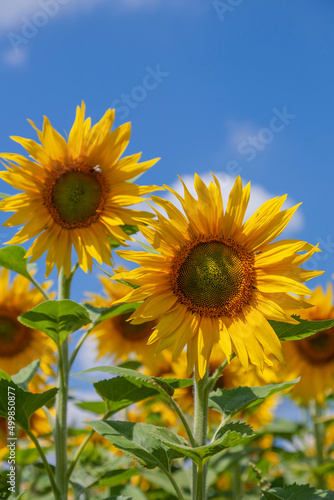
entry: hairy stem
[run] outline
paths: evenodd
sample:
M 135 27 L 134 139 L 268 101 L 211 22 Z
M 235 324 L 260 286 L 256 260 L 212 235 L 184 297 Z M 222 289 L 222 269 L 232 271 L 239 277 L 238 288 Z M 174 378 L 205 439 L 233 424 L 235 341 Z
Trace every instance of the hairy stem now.
M 56 483 L 60 491 L 60 500 L 67 500 L 68 485 L 67 476 L 67 412 L 68 390 L 69 369 L 68 350 L 68 339 L 66 339 L 58 349 L 58 369 L 57 373 L 58 387 L 58 392 L 56 402 L 55 439 L 56 471 Z M 59 283 L 58 300 L 68 299 L 70 296 L 70 286 L 73 273 L 67 279 L 62 269 L 59 275 Z
M 314 405 L 313 414 L 314 432 L 316 443 L 316 452 L 317 466 L 321 466 L 324 461 L 323 451 L 324 439 L 324 424 L 319 420 L 322 415 L 322 407 L 315 400 Z M 320 489 L 326 489 L 326 482 L 324 477 L 322 473 L 316 473 L 316 477 L 317 487 Z
M 205 446 L 207 439 L 208 415 L 208 403 L 209 391 L 207 390 L 208 386 L 208 369 L 203 378 L 194 384 L 195 407 L 194 420 L 194 434 L 196 446 Z M 193 500 L 207 500 L 206 483 L 207 465 L 203 466 L 193 466 Z

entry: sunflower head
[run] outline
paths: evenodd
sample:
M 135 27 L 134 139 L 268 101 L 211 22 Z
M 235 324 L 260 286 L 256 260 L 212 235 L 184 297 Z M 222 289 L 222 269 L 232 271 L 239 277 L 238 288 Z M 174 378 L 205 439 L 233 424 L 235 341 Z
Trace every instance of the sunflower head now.
M 118 251 L 119 256 L 137 263 L 142 266 L 132 271 L 120 273 L 116 276 L 139 286 L 120 301 L 129 302 L 144 301 L 131 316 L 132 324 L 140 324 L 155 320 L 159 321 L 149 340 L 149 344 L 156 342 L 158 352 L 170 347 L 175 361 L 187 345 L 188 375 L 195 368 L 196 380 L 204 376 L 212 351 L 218 348 L 229 361 L 233 350 L 245 368 L 252 364 L 257 365 L 263 370 L 265 364 L 272 365 L 271 354 L 284 364 L 281 345 L 267 319 L 295 323 L 290 311 L 302 307 L 304 303 L 290 294 L 309 294 L 309 289 L 302 283 L 321 272 L 307 271 L 299 267 L 319 248 L 298 240 L 274 241 L 288 223 L 297 207 L 281 210 L 286 196 L 278 197 L 266 202 L 244 223 L 244 218 L 250 195 L 250 185 L 243 187 L 240 177 L 236 179 L 225 208 L 218 179 L 214 176 L 208 187 L 195 173 L 195 190 L 198 198 L 193 197 L 185 184 L 183 196 L 166 186 L 182 205 L 182 212 L 169 201 L 153 196 L 152 200 L 166 212 L 167 217 L 154 208 L 158 220 L 150 220 L 150 227 L 141 227 L 141 232 L 157 252 L 151 253 Z
M 112 357 L 118 361 L 126 360 L 135 355 L 139 361 L 148 366 L 155 365 L 154 353 L 155 349 L 153 346 L 148 347 L 147 342 L 157 322 L 154 321 L 138 325 L 132 325 L 128 320 L 132 313 L 125 313 L 110 318 L 97 325 L 92 331 L 91 336 L 97 343 L 98 358 L 105 356 Z M 111 307 L 116 299 L 120 299 L 125 296 L 128 291 L 128 286 L 121 283 L 114 283 L 109 279 L 105 277 L 99 277 L 104 291 L 104 296 L 94 294 L 90 294 L 92 304 L 97 307 Z
M 324 404 L 326 394 L 333 392 L 334 386 L 334 327 L 299 340 L 289 341 L 283 343 L 283 349 L 286 360 L 286 368 L 283 373 L 284 376 L 290 378 L 301 377 L 300 382 L 294 386 L 290 394 L 295 399 L 302 404 L 308 404 L 310 400 L 316 400 L 319 404 Z M 304 319 L 313 320 L 325 320 L 334 318 L 333 292 L 332 284 L 328 284 L 326 292 L 319 286 L 312 293 L 308 301 L 313 307 L 300 312 L 300 316 Z
M 45 116 L 42 132 L 31 122 L 37 133 L 40 143 L 20 137 L 11 137 L 23 146 L 30 155 L 30 159 L 18 154 L 2 154 L 1 156 L 7 163 L 5 172 L 0 172 L 0 177 L 23 193 L 5 199 L 0 202 L 0 210 L 16 212 L 6 221 L 5 226 L 24 225 L 9 243 L 18 244 L 37 237 L 26 255 L 34 262 L 47 250 L 46 264 L 48 276 L 55 264 L 59 270 L 63 267 L 66 275 L 70 275 L 71 265 L 71 248 L 75 248 L 80 266 L 85 272 L 92 269 L 93 257 L 100 263 L 111 264 L 110 238 L 124 245 L 126 240 L 131 239 L 122 228 L 125 224 L 136 225 L 137 218 L 144 222 L 150 218 L 152 214 L 125 208 L 142 200 L 142 196 L 159 187 L 153 186 L 139 186 L 130 181 L 152 166 L 157 160 L 138 163 L 141 154 L 136 154 L 120 159 L 130 139 L 130 123 L 126 123 L 115 130 L 111 131 L 115 115 L 114 110 L 108 110 L 100 121 L 92 127 L 90 118 L 85 118 L 85 104 L 77 108 L 76 117 L 67 142 L 53 127 Z
M 24 277 L 18 274 L 10 283 L 10 276 L 8 270 L 3 268 L 0 271 L 0 288 L 1 292 L 0 299 L 0 368 L 10 375 L 13 375 L 33 361 L 39 359 L 41 370 L 47 376 L 54 376 L 52 366 L 55 362 L 56 345 L 45 333 L 27 327 L 18 321 L 17 317 L 36 306 L 44 300 L 38 289 L 30 289 L 30 282 Z M 36 387 L 44 384 L 40 376 L 36 374 L 33 379 Z M 46 283 L 47 288 L 51 283 Z

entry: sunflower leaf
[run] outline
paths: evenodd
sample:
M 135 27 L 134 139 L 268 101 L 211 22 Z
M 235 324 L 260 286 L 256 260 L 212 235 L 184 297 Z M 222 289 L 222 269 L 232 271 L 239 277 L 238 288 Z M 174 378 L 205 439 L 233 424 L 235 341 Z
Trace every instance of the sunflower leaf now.
M 140 303 L 121 304 L 119 305 L 113 306 L 109 308 L 98 308 L 91 305 L 92 304 L 85 303 L 84 306 L 88 311 L 92 319 L 95 326 L 108 319 L 117 316 L 133 312 L 139 307 Z
M 40 364 L 40 360 L 36 360 L 27 366 L 23 368 L 16 374 L 12 376 L 12 380 L 20 387 L 24 390 L 28 390 L 28 384 L 33 377 L 37 372 L 39 368 Z
M 313 321 L 302 319 L 296 315 L 291 316 L 299 322 L 299 324 L 293 324 L 269 320 L 269 322 L 272 327 L 281 341 L 290 340 L 296 340 L 304 338 L 314 334 L 321 331 L 326 330 L 334 326 L 334 319 L 327 320 Z
M 248 425 L 238 422 L 236 423 L 230 423 L 220 429 L 216 437 L 215 441 L 207 445 L 198 447 L 191 447 L 176 441 L 183 439 L 178 436 L 167 429 L 163 428 L 156 428 L 152 435 L 166 446 L 186 457 L 190 458 L 195 463 L 198 465 L 204 464 L 213 456 L 225 449 L 246 443 L 254 434 L 253 431 Z M 173 435 L 173 439 L 169 439 L 171 434 Z
M 266 491 L 262 491 L 263 495 L 262 494 L 261 500 L 301 500 L 299 499 L 308 500 L 334 500 L 334 492 L 327 490 L 318 490 L 308 485 L 303 485 L 294 484 L 281 488 L 272 488 Z
M 106 405 L 104 401 L 90 401 L 92 402 L 85 401 L 81 401 L 83 402 L 78 402 L 77 401 L 76 406 L 87 411 L 100 415 L 105 413 L 107 409 Z
M 26 250 L 22 247 L 18 245 L 10 245 L 0 249 L 0 266 L 13 271 L 17 273 L 22 275 L 28 279 L 33 282 L 31 277 L 27 269 L 27 258 L 25 258 Z
M 128 380 L 127 378 L 118 376 L 111 379 L 98 382 L 94 384 L 95 389 L 100 396 L 105 400 L 110 412 L 114 413 L 133 404 L 151 397 L 159 395 L 159 391 L 152 386 L 148 386 L 147 382 L 140 379 L 134 379 Z
M 170 449 L 153 436 L 154 433 L 158 428 L 152 425 L 139 423 L 116 421 L 90 421 L 85 423 L 93 428 L 97 432 L 107 439 L 115 446 L 127 454 L 137 459 L 143 465 L 148 468 L 153 468 L 158 467 L 162 469 L 169 470 L 170 465 L 172 460 L 181 456 L 179 452 Z
M 209 406 L 214 409 L 222 413 L 228 418 L 245 409 L 258 404 L 271 395 L 289 388 L 296 384 L 300 379 L 280 384 L 272 384 L 260 387 L 241 387 L 230 389 L 218 389 L 211 394 L 209 400 Z
M 10 197 L 11 195 L 6 194 L 4 193 L 0 193 L 0 199 L 2 199 Z
M 130 379 L 123 376 L 120 376 L 101 381 L 94 384 L 95 389 L 100 396 L 105 400 L 109 410 L 113 413 L 115 413 L 133 404 L 158 395 L 162 393 L 161 388 L 147 381 L 147 379 L 135 378 Z M 185 387 L 190 384 L 188 380 L 168 379 L 167 381 L 169 386 L 173 388 Z
M 173 385 L 175 381 L 173 378 L 170 384 L 165 379 L 154 377 L 149 376 L 131 369 L 117 367 L 107 366 L 101 366 L 88 369 L 78 373 L 76 375 L 85 373 L 100 372 L 104 372 L 116 375 L 119 375 L 125 378 L 129 381 L 141 380 L 143 385 L 158 392 L 162 394 L 167 394 L 171 396 L 174 392 L 174 388 Z
M 53 388 L 41 393 L 34 394 L 24 390 L 11 380 L 10 381 L 2 379 L 0 382 L 0 416 L 8 419 L 8 413 L 14 405 L 8 405 L 9 401 L 13 401 L 8 398 L 14 396 L 15 400 L 15 421 L 25 430 L 29 430 L 29 418 L 36 410 L 44 406 L 54 398 L 58 390 L 57 388 Z
M 43 302 L 32 309 L 19 316 L 18 319 L 24 325 L 34 329 L 42 331 L 48 335 L 51 339 L 55 341 L 58 346 L 61 346 L 66 338 L 70 334 L 91 322 L 91 320 L 85 307 L 70 300 L 67 299 L 63 300 L 51 300 Z
M 159 252 L 153 247 L 141 242 L 136 240 L 137 243 L 149 253 L 154 254 L 161 255 L 161 253 Z
M 122 229 L 125 234 L 130 235 L 137 233 L 139 230 L 140 229 L 136 226 L 132 225 L 120 225 L 119 227 Z M 113 238 L 109 237 L 109 241 L 110 243 L 111 249 L 117 248 L 117 247 L 121 246 L 120 242 L 116 240 Z
M 10 375 L 4 371 L 2 370 L 0 370 L 0 380 L 2 379 L 10 381 L 11 379 Z

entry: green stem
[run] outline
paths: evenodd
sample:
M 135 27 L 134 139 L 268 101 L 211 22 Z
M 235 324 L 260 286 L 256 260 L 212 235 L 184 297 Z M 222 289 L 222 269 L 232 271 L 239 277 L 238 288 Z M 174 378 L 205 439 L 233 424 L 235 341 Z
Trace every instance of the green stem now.
M 196 447 L 196 442 L 193 434 L 187 421 L 185 416 L 177 403 L 172 397 L 168 395 L 167 398 L 170 404 L 174 409 L 179 417 L 186 431 L 187 435 L 192 447 Z
M 240 467 L 238 463 L 237 463 L 232 466 L 232 482 L 233 500 L 240 500 L 241 496 L 241 480 Z
M 43 288 L 31 275 L 30 278 L 30 279 L 33 284 L 40 292 L 44 298 L 46 300 L 50 300 L 50 298 L 46 291 Z
M 209 393 L 213 390 L 215 385 L 217 381 L 221 375 L 223 371 L 227 365 L 228 364 L 228 360 L 226 359 L 222 364 L 210 378 L 209 378 L 206 389 L 207 389 L 208 393 Z M 233 360 L 236 355 L 234 354 L 236 353 L 232 353 L 230 357 L 230 362 Z
M 60 492 L 55 481 L 55 478 L 52 470 L 38 441 L 34 434 L 28 429 L 24 429 L 24 430 L 29 437 L 35 445 L 35 446 L 38 451 L 43 463 L 46 472 L 49 478 L 51 487 L 54 494 L 55 498 L 60 500 L 61 499 Z
M 84 440 L 81 444 L 76 453 L 68 469 L 67 474 L 68 481 L 70 477 L 81 455 L 91 438 L 95 433 L 95 429 L 92 429 L 86 436 Z M 108 411 L 103 415 L 102 420 L 108 419 L 107 418 L 113 413 L 109 411 Z
M 162 469 L 165 474 L 166 474 L 170 481 L 173 486 L 179 500 L 184 500 L 184 498 L 181 491 L 178 486 L 171 472 L 165 469 Z
M 316 451 L 317 465 L 318 467 L 322 465 L 324 461 L 323 451 L 324 441 L 324 426 L 323 422 L 319 421 L 322 415 L 322 407 L 315 400 L 314 405 L 313 418 L 315 439 L 316 441 Z M 324 477 L 322 473 L 317 473 L 316 476 L 317 487 L 320 489 L 326 489 L 326 482 Z
M 67 413 L 68 391 L 69 368 L 68 355 L 68 339 L 66 339 L 58 349 L 58 370 L 57 374 L 58 382 L 58 392 L 56 402 L 55 441 L 56 469 L 56 483 L 60 490 L 60 500 L 67 500 L 68 483 L 66 475 L 67 471 Z M 62 268 L 59 275 L 59 283 L 58 300 L 68 299 L 70 296 L 70 287 L 72 278 L 74 273 L 72 272 L 69 278 L 66 278 Z
M 194 434 L 196 446 L 205 446 L 207 439 L 208 413 L 208 403 L 209 393 L 208 389 L 209 385 L 208 380 L 208 368 L 203 378 L 194 384 L 195 409 L 194 418 Z M 206 484 L 207 466 L 206 464 L 204 467 L 200 466 L 193 466 L 193 500 L 207 500 Z
M 69 368 L 70 370 L 82 345 L 91 331 L 94 327 L 96 325 L 92 325 L 90 328 L 85 331 L 79 340 L 73 351 L 69 361 Z

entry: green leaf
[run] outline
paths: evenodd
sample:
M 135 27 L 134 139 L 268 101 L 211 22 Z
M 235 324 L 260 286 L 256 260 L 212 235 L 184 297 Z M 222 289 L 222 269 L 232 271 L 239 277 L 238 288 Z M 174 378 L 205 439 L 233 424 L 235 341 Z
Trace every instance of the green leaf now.
M 292 324 L 270 320 L 269 321 L 270 324 L 275 331 L 278 337 L 281 341 L 290 340 L 296 340 L 304 338 L 314 334 L 320 331 L 326 330 L 334 326 L 334 319 L 317 321 L 311 321 L 299 318 L 301 317 L 295 315 L 291 316 L 300 323 L 298 324 Z
M 162 393 L 161 387 L 154 385 L 150 382 L 148 383 L 147 379 L 135 378 L 128 379 L 123 376 L 119 376 L 114 378 L 101 381 L 94 384 L 95 389 L 100 396 L 105 399 L 109 410 L 114 413 L 133 404 L 151 397 L 156 396 Z M 166 381 L 171 389 L 185 387 L 192 384 L 192 380 L 164 379 L 156 379 L 165 383 Z
M 127 497 L 120 495 L 113 495 L 113 496 L 105 498 L 104 500 L 133 500 L 133 498 L 127 496 Z
M 136 370 L 142 366 L 142 364 L 140 361 L 136 360 L 128 360 L 124 362 L 123 362 L 118 365 L 119 368 L 126 368 L 134 370 Z
M 3 500 L 7 499 L 11 494 L 11 491 L 8 490 L 9 484 L 7 483 L 8 479 L 8 471 L 0 471 L 0 499 Z
M 36 360 L 27 366 L 23 368 L 16 374 L 12 376 L 12 380 L 20 387 L 24 390 L 28 390 L 28 384 L 33 377 L 37 372 L 39 368 L 40 362 L 39 360 Z
M 149 253 L 154 254 L 161 255 L 154 247 L 150 246 L 139 241 L 136 242 Z
M 0 193 L 0 199 L 2 199 L 12 196 L 4 193 Z
M 210 407 L 222 413 L 226 416 L 232 416 L 245 409 L 258 404 L 265 400 L 268 397 L 278 392 L 289 388 L 299 381 L 300 379 L 280 384 L 272 384 L 260 387 L 240 387 L 232 389 L 218 389 L 210 395 L 209 402 Z
M 327 490 L 318 490 L 308 485 L 300 485 L 295 484 L 282 488 L 273 488 L 267 491 L 262 491 L 263 495 L 261 498 L 261 500 L 314 500 L 334 500 L 334 492 Z
M 140 463 L 148 468 L 152 468 L 159 467 L 169 471 L 170 464 L 173 459 L 181 457 L 180 453 L 169 449 L 162 443 L 153 436 L 158 428 L 152 425 L 138 423 L 115 421 L 92 421 L 84 423 L 94 428 L 93 429 L 107 439 L 115 446 L 124 452 L 137 459 Z
M 17 273 L 22 275 L 31 281 L 33 281 L 27 269 L 27 259 L 25 258 L 26 250 L 22 247 L 18 245 L 10 245 L 0 249 L 0 266 L 13 271 Z
M 174 390 L 172 385 L 165 381 L 165 379 L 148 376 L 134 370 L 124 368 L 107 366 L 99 366 L 101 367 L 96 367 L 85 370 L 76 374 L 77 375 L 85 373 L 100 372 L 106 372 L 111 374 L 120 375 L 130 381 L 135 380 L 141 380 L 148 387 L 154 389 L 162 394 L 166 393 L 173 396 Z
M 97 401 L 89 402 L 83 401 L 85 402 L 80 402 L 76 403 L 76 406 L 80 407 L 80 408 L 91 412 L 100 415 L 105 413 L 107 408 L 105 402 L 103 401 Z
M 117 496 L 113 496 L 105 498 L 104 500 L 133 500 L 133 498 L 127 496 L 127 497 L 120 495 L 122 496 L 118 495 Z
M 137 233 L 139 230 L 140 229 L 136 226 L 132 225 L 122 225 L 118 226 L 128 235 L 131 235 Z M 120 243 L 116 240 L 110 237 L 109 240 L 111 248 L 112 249 L 116 248 L 120 246 Z
M 140 379 L 134 379 L 130 380 L 119 376 L 114 378 L 98 382 L 94 384 L 95 389 L 100 396 L 105 399 L 109 411 L 115 413 L 122 409 L 127 407 L 134 403 L 144 400 L 153 396 L 159 395 L 159 391 L 152 387 L 147 387 L 147 382 Z
M 40 330 L 47 334 L 60 347 L 68 335 L 91 322 L 91 320 L 85 307 L 70 300 L 66 299 L 64 300 L 51 300 L 43 302 L 32 309 L 22 314 L 18 319 L 24 325 L 37 330 Z
M 254 436 L 253 430 L 246 424 L 237 422 L 228 424 L 220 429 L 216 436 L 216 440 L 208 445 L 192 448 L 187 445 L 183 444 L 177 442 L 180 437 L 164 428 L 158 428 L 153 434 L 154 437 L 159 440 L 168 447 L 176 451 L 182 455 L 189 458 L 198 465 L 204 464 L 213 456 L 227 448 L 243 444 L 248 441 L 250 437 Z M 173 434 L 173 440 L 167 438 L 167 430 L 169 435 Z
M 138 475 L 139 471 L 133 467 L 129 469 L 120 469 L 111 471 L 104 475 L 96 484 L 96 486 L 101 487 L 114 487 L 120 484 L 134 476 Z
M 88 310 L 93 322 L 95 326 L 108 319 L 117 316 L 129 313 L 131 313 L 136 310 L 140 303 L 121 304 L 119 305 L 113 306 L 109 308 L 98 308 L 91 305 L 92 304 L 85 303 L 84 306 Z
M 17 385 L 12 381 L 4 380 L 0 380 L 0 416 L 8 419 L 8 397 L 14 395 L 15 397 L 15 417 L 16 423 L 20 425 L 24 429 L 29 429 L 29 418 L 35 411 L 45 405 L 54 398 L 58 390 L 57 388 L 50 389 L 42 393 L 34 394 L 24 390 Z
M 12 380 L 11 379 L 10 375 L 5 372 L 2 370 L 0 370 L 0 380 L 4 379 L 10 381 L 8 380 Z
M 37 462 L 40 457 L 38 450 L 35 448 L 21 448 L 17 447 L 15 453 L 16 453 L 15 458 L 18 465 L 22 466 L 26 466 Z M 48 447 L 42 447 L 45 454 L 54 451 L 53 445 Z M 9 456 L 9 452 L 2 456 L 2 460 L 8 460 Z

